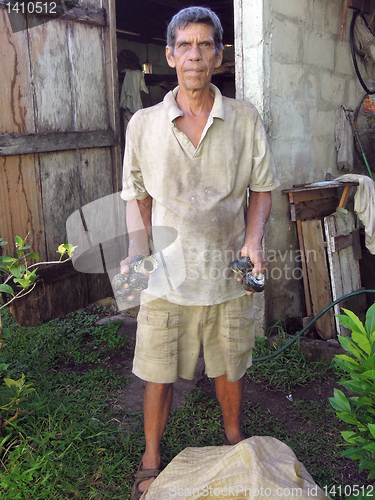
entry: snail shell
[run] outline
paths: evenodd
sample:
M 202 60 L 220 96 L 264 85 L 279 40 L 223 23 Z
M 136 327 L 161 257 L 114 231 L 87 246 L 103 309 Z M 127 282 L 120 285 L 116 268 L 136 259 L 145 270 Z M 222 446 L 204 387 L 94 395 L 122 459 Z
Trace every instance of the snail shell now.
M 111 282 L 114 292 L 116 292 L 122 289 L 124 285 L 128 282 L 128 277 L 124 275 L 119 273 L 120 274 L 115 275 Z
M 147 288 L 148 286 L 148 279 L 144 274 L 137 272 L 129 276 L 128 281 L 128 282 L 130 289 L 137 291 L 141 291 Z
M 240 259 L 230 263 L 229 268 L 236 273 L 238 273 L 241 275 L 245 275 L 245 274 L 250 272 L 253 268 L 253 266 L 248 256 L 241 256 Z

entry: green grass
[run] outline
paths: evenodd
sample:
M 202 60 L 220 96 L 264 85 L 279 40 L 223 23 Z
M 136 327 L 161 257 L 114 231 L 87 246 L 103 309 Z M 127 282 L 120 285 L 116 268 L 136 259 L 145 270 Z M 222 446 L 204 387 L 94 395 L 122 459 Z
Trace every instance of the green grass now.
M 24 373 L 28 384 L 32 383 L 35 391 L 27 396 L 26 406 L 22 414 L 6 428 L 0 440 L 0 500 L 62 500 L 69 499 L 112 500 L 128 498 L 134 474 L 144 449 L 142 414 L 113 406 L 109 403 L 127 383 L 121 369 L 110 370 L 106 363 L 111 356 L 127 346 L 127 341 L 118 331 L 119 324 L 112 321 L 101 327 L 95 326 L 95 320 L 104 313 L 100 308 L 92 307 L 36 328 L 19 328 L 7 313 L 3 317 L 4 326 L 9 328 L 6 343 L 0 351 L 0 363 L 1 375 L 17 379 Z M 246 435 L 269 435 L 281 440 L 290 446 L 319 485 L 339 484 L 341 465 L 339 424 L 326 401 L 316 403 L 296 400 L 291 405 L 293 419 L 301 422 L 301 429 L 295 433 L 288 432 L 286 418 L 278 418 L 254 404 L 244 405 L 244 430 Z M 222 426 L 220 409 L 217 402 L 207 397 L 199 388 L 189 395 L 186 406 L 172 412 L 162 441 L 163 459 L 166 464 L 187 446 L 209 446 L 222 444 Z M 297 345 L 278 358 L 255 365 L 251 370 L 251 377 L 269 388 L 288 392 L 292 387 L 314 380 L 319 381 L 335 373 L 327 365 L 308 364 L 301 355 Z M 253 357 L 269 352 L 268 341 L 257 341 L 257 351 Z
M 287 392 L 298 386 L 303 386 L 309 383 L 314 382 L 318 383 L 330 376 L 334 376 L 339 377 L 343 372 L 323 361 L 307 361 L 300 351 L 300 342 L 298 340 L 287 349 L 277 356 L 261 362 L 255 362 L 248 371 L 251 379 L 256 382 L 262 383 L 262 385 L 271 389 Z M 272 341 L 267 338 L 260 338 L 256 340 L 256 346 L 253 352 L 253 358 L 266 356 L 276 351 L 291 338 L 283 332 L 279 332 L 278 339 Z

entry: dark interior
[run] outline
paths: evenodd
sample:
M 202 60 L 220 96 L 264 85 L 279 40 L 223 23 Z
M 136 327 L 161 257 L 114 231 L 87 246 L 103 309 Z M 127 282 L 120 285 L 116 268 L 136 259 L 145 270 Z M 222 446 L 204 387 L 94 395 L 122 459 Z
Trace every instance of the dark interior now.
M 183 8 L 194 5 L 200 5 L 211 8 L 219 17 L 222 23 L 224 31 L 224 44 L 234 44 L 233 0 L 209 0 L 203 3 L 195 2 L 187 2 L 179 0 L 118 0 L 116 3 L 116 19 L 117 23 L 118 37 L 146 44 L 154 44 L 165 45 L 165 34 L 168 23 L 174 14 Z

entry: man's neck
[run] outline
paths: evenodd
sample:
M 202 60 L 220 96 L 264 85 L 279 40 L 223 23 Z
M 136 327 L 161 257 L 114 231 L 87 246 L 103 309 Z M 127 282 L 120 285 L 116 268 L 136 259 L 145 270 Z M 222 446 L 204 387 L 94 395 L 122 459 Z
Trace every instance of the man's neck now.
M 209 86 L 201 89 L 194 91 L 187 90 L 180 87 L 176 97 L 176 101 L 179 108 L 183 111 L 184 115 L 197 116 L 207 115 L 211 112 L 214 102 L 215 97 L 212 91 Z

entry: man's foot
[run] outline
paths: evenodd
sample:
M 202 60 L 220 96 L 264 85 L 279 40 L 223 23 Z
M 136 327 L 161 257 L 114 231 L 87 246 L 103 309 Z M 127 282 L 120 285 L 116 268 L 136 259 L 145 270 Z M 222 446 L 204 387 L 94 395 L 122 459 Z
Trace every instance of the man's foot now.
M 162 469 L 162 466 L 156 469 L 142 469 L 143 462 L 142 460 L 135 475 L 135 481 L 132 488 L 131 493 L 130 500 L 138 500 L 155 479 L 160 473 Z
M 242 433 L 235 435 L 230 435 L 230 438 L 228 438 L 226 433 L 224 431 L 223 438 L 224 445 L 234 445 L 246 439 L 244 435 Z

